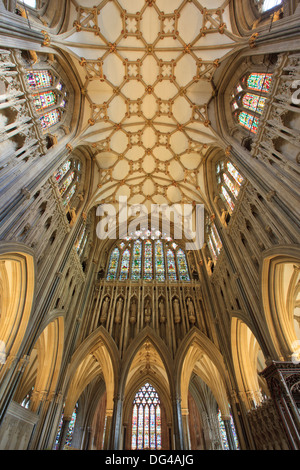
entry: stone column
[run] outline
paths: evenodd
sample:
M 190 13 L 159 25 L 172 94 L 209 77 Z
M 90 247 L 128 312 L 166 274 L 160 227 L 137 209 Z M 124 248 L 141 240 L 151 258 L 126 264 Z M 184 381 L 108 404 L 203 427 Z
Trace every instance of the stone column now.
M 65 443 L 68 430 L 71 419 L 71 417 L 64 417 L 63 420 L 60 435 L 59 441 L 59 445 L 58 450 L 63 450 Z
M 224 423 L 227 439 L 230 451 L 231 450 L 237 450 L 232 429 L 231 422 L 231 416 L 222 416 L 222 419 Z
M 111 431 L 113 414 L 113 410 L 107 410 L 106 413 L 106 425 L 104 439 L 103 450 L 107 450 L 108 449 L 110 436 Z
M 122 421 L 123 407 L 123 399 L 120 394 L 116 394 L 114 398 L 114 405 L 111 422 L 111 428 L 109 437 L 108 450 L 120 450 L 121 432 Z
M 190 432 L 189 427 L 189 410 L 187 409 L 182 409 L 182 421 L 183 431 L 184 445 L 184 449 L 187 450 L 191 450 Z
M 182 422 L 181 401 L 181 397 L 176 397 L 172 399 L 173 411 L 173 429 L 175 444 L 175 449 L 179 451 L 180 450 L 184 450 L 183 424 Z

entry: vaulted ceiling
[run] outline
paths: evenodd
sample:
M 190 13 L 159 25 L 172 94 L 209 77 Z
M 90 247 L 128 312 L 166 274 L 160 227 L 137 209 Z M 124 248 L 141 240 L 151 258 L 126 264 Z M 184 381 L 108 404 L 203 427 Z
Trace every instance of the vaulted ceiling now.
M 127 196 L 129 204 L 171 204 L 195 202 L 201 204 L 206 198 L 203 181 L 202 163 L 207 151 L 218 139 L 210 124 L 207 107 L 214 93 L 213 75 L 220 64 L 244 44 L 241 38 L 234 36 L 231 30 L 229 8 L 230 0 L 104 0 L 95 6 L 95 0 L 71 0 L 71 7 L 68 31 L 55 37 L 53 41 L 57 46 L 70 54 L 82 80 L 82 93 L 87 99 L 81 135 L 77 142 L 87 144 L 92 148 L 99 170 L 93 204 L 101 202 L 116 202 L 119 195 Z

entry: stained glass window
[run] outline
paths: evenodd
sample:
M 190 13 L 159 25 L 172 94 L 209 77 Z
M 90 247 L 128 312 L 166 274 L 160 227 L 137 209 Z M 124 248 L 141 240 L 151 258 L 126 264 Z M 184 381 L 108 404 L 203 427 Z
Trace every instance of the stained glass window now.
M 130 261 L 130 251 L 131 250 L 127 249 L 123 252 L 121 263 L 120 272 L 120 280 L 127 280 L 129 275 Z
M 208 236 L 207 241 L 208 239 L 208 245 L 213 258 L 215 259 L 215 262 L 217 260 L 222 248 L 222 242 L 218 232 L 214 223 L 211 223 L 208 227 Z
M 141 273 L 142 253 L 142 245 L 141 241 L 137 240 L 134 244 L 133 249 L 132 262 L 131 275 L 131 279 L 134 280 L 139 280 L 141 277 Z
M 265 97 L 261 97 L 257 95 L 249 93 L 246 93 L 243 97 L 242 101 L 243 107 L 257 113 L 262 114 L 267 100 Z
M 240 187 L 242 183 L 243 183 L 244 179 L 237 170 L 232 164 L 233 163 L 227 162 L 227 168 L 229 172 L 238 184 Z
M 60 194 L 63 196 L 66 192 L 72 183 L 75 177 L 75 173 L 76 172 L 72 171 L 65 180 L 64 180 L 60 186 Z
M 70 170 L 71 166 L 71 161 L 69 160 L 63 164 L 59 169 L 54 176 L 57 183 L 59 183 L 67 173 Z
M 117 275 L 118 265 L 120 254 L 119 249 L 117 248 L 115 248 L 112 252 L 111 254 L 108 271 L 107 278 L 107 280 L 115 280 Z
M 156 280 L 160 281 L 164 281 L 165 279 L 165 272 L 164 255 L 163 244 L 160 240 L 156 240 L 155 243 L 155 264 Z
M 161 414 L 160 399 L 155 389 L 147 382 L 137 393 L 133 402 L 132 425 L 131 448 L 133 450 L 144 450 L 148 449 L 155 450 L 161 450 L 162 446 L 161 433 Z
M 63 203 L 65 207 L 70 202 L 76 191 L 76 185 L 74 184 L 68 192 L 64 198 Z
M 167 252 L 167 262 L 168 276 L 169 280 L 174 281 L 176 281 L 177 280 L 176 267 L 175 257 L 174 252 L 170 249 L 168 249 Z
M 227 204 L 230 211 L 233 212 L 235 207 L 235 205 L 228 193 L 224 186 L 222 186 L 222 193 Z
M 275 7 L 276 6 L 281 5 L 282 1 L 283 0 L 264 0 L 261 10 L 263 12 L 265 12 Z
M 60 113 L 58 109 L 54 109 L 54 110 L 49 112 L 42 116 L 40 118 L 41 125 L 44 130 L 56 124 L 60 121 L 61 117 Z
M 144 280 L 152 280 L 153 278 L 153 256 L 152 243 L 149 239 L 145 242 L 144 249 Z
M 225 426 L 224 421 L 223 421 L 220 409 L 218 411 L 218 419 L 219 427 L 221 438 L 223 450 L 230 450 Z M 239 450 L 239 445 L 235 427 L 234 422 L 232 416 L 231 417 L 231 427 L 235 445 L 236 450 Z
M 48 92 L 44 92 L 39 94 L 35 94 L 33 95 L 35 110 L 40 111 L 56 104 L 56 95 L 54 92 L 50 91 Z
M 69 424 L 68 431 L 66 437 L 65 448 L 66 448 L 71 446 L 72 438 L 73 438 L 74 430 L 76 422 L 77 414 L 77 406 L 76 406 L 73 412 L 71 420 Z
M 48 71 L 31 71 L 27 73 L 27 81 L 31 89 L 43 88 L 47 88 L 52 86 L 53 82 L 53 78 L 50 72 Z
M 255 117 L 251 114 L 244 112 L 240 112 L 238 118 L 240 125 L 254 133 L 257 133 L 258 129 L 259 121 L 259 119 Z
M 259 91 L 267 93 L 271 90 L 270 89 L 272 81 L 272 74 L 258 73 L 253 73 L 251 74 L 250 74 L 247 80 L 247 85 L 248 89 L 253 90 Z
M 226 173 L 224 173 L 223 176 L 224 181 L 226 185 L 234 196 L 236 200 L 238 198 L 239 192 L 239 191 L 233 183 Z
M 142 239 L 134 239 L 132 244 L 127 245 L 123 242 L 119 243 L 121 250 L 126 249 L 124 255 L 124 259 L 118 259 L 120 275 L 119 280 L 124 281 L 128 279 L 150 281 L 155 280 L 161 283 L 167 279 L 174 281 L 179 281 L 190 282 L 186 257 L 184 251 L 180 249 L 178 251 L 178 245 L 170 239 L 155 240 L 149 239 L 142 237 Z M 70 175 L 66 175 L 61 184 L 65 186 L 69 184 Z M 180 254 L 176 261 L 176 253 Z M 180 277 L 178 268 L 180 264 Z M 117 279 L 113 275 L 112 280 Z M 127 242 L 131 240 L 129 236 Z M 129 272 L 127 272 L 129 266 Z
M 182 249 L 178 249 L 177 254 L 177 259 L 179 274 L 180 280 L 184 281 L 188 281 L 190 280 L 189 275 L 187 263 L 185 254 Z

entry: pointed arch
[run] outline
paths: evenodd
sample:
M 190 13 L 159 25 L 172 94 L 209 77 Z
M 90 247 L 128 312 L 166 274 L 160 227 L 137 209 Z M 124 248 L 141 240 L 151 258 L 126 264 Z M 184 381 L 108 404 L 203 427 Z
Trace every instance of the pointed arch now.
M 280 246 L 266 251 L 262 265 L 260 276 L 261 293 L 263 309 L 268 329 L 272 342 L 272 346 L 275 350 L 279 360 L 290 360 L 295 354 L 299 354 L 299 338 L 296 333 L 294 319 L 294 309 L 296 304 L 298 292 L 296 287 L 300 279 L 300 248 L 298 244 L 293 246 Z
M 2 376 L 7 368 L 11 364 L 9 359 L 18 356 L 20 348 L 24 339 L 33 308 L 35 288 L 36 266 L 33 252 L 27 247 L 17 243 L 16 244 L 3 242 L 0 247 L 0 304 L 1 302 L 0 327 L 1 352 L 5 357 L 1 357 L 0 368 L 0 376 Z
M 195 328 L 194 327 L 184 339 L 177 352 L 175 360 L 176 381 L 177 393 L 181 397 L 183 409 L 188 409 L 188 392 L 190 380 L 193 372 L 200 376 L 205 383 L 209 386 L 224 416 L 229 415 L 228 398 L 229 387 L 227 375 L 223 358 L 217 347 L 213 344 L 209 338 Z
M 129 371 L 133 363 L 134 359 L 145 343 L 149 343 L 156 353 L 161 362 L 165 371 L 165 376 L 166 380 L 169 384 L 171 395 L 174 389 L 173 384 L 173 360 L 169 350 L 163 340 L 149 327 L 145 327 L 136 337 L 127 350 L 122 361 L 120 379 L 119 383 L 120 389 L 124 394 L 125 388 L 128 378 Z
M 232 357 L 239 393 L 243 398 L 246 406 L 248 410 L 252 409 L 254 403 L 255 407 L 260 404 L 263 398 L 263 394 L 268 395 L 268 390 L 263 380 L 258 374 L 266 367 L 265 360 L 258 341 L 249 325 L 245 322 L 236 316 L 233 316 L 231 323 L 231 345 Z
M 65 410 L 64 412 L 66 416 L 71 416 L 75 405 L 81 394 L 88 384 L 98 376 L 102 374 L 105 382 L 107 397 L 107 410 L 113 411 L 113 400 L 119 376 L 119 353 L 114 342 L 105 329 L 100 326 L 87 338 L 83 342 L 74 354 L 72 358 L 69 370 L 66 389 L 67 393 L 65 403 Z

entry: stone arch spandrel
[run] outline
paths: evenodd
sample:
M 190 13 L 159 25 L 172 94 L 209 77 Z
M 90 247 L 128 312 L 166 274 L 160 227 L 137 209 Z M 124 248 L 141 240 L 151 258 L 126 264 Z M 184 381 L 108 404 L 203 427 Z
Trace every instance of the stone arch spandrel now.
M 107 410 L 112 412 L 113 408 L 113 402 L 115 391 L 119 378 L 119 353 L 113 341 L 103 327 L 99 327 L 81 344 L 73 356 L 68 373 L 67 385 L 66 387 L 67 391 L 65 405 L 65 412 L 66 416 L 71 416 L 77 400 L 85 388 L 93 379 L 99 375 L 103 375 L 105 383 L 107 395 Z
M 214 344 L 202 333 L 193 329 L 182 343 L 177 353 L 175 361 L 176 381 L 176 391 L 178 396 L 181 397 L 181 405 L 182 409 L 188 409 L 188 392 L 190 379 L 194 371 L 208 386 L 211 390 L 224 416 L 229 415 L 228 397 L 230 388 L 223 358 L 220 352 Z
M 150 327 L 145 327 L 139 334 L 130 345 L 125 354 L 121 366 L 121 372 L 119 385 L 120 395 L 124 394 L 129 372 L 132 366 L 134 360 L 141 349 L 148 342 L 157 354 L 160 360 L 165 373 L 166 382 L 168 382 L 170 389 L 170 393 L 172 393 L 174 389 L 173 382 L 173 359 L 166 345 L 163 341 Z
M 20 349 L 25 339 L 27 328 L 31 317 L 34 304 L 36 279 L 36 266 L 34 256 L 32 251 L 20 244 L 3 243 L 0 247 L 0 283 L 2 284 L 1 295 L 0 336 L 4 356 L 2 358 L 0 366 L 2 366 L 2 375 L 6 369 L 11 363 L 20 353 Z
M 273 360 L 290 360 L 297 351 L 299 352 L 299 340 L 296 333 L 294 323 L 294 314 L 293 312 L 295 299 L 291 299 L 292 293 L 296 288 L 299 281 L 300 255 L 300 245 L 283 246 L 272 249 L 265 252 L 260 275 L 261 301 L 265 319 L 274 352 Z

